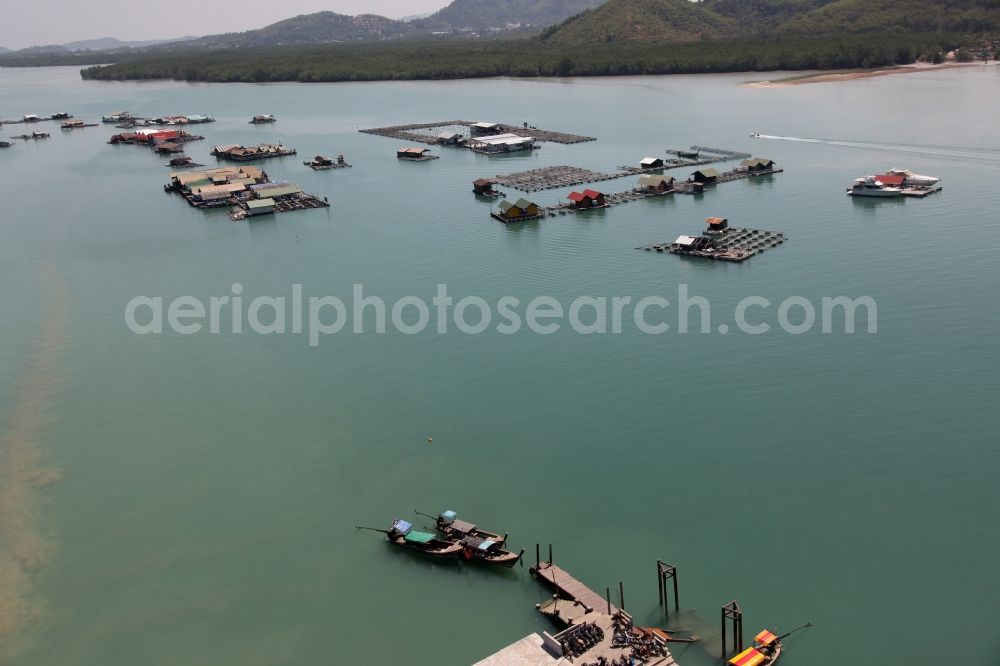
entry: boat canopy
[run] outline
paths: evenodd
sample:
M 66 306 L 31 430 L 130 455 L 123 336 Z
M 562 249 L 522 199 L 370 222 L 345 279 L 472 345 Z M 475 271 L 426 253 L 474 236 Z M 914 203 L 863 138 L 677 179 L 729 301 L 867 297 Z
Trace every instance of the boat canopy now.
M 446 510 L 439 515 L 439 519 L 442 524 L 449 525 L 453 523 L 457 517 L 457 513 L 452 510 Z
M 409 531 L 405 536 L 405 540 L 412 543 L 427 544 L 435 538 L 434 535 L 426 532 L 416 531 Z
M 778 638 L 775 634 L 768 630 L 763 630 L 755 636 L 755 641 L 761 646 L 769 646 L 776 642 Z
M 491 540 L 485 540 L 479 544 L 478 549 L 483 551 L 487 551 L 497 543 Z
M 768 657 L 756 649 L 751 647 L 745 650 L 729 660 L 728 664 L 732 666 L 758 666 L 766 661 Z
M 396 519 L 392 524 L 392 530 L 401 534 L 404 535 L 408 534 L 412 529 L 413 525 L 409 522 L 401 519 Z

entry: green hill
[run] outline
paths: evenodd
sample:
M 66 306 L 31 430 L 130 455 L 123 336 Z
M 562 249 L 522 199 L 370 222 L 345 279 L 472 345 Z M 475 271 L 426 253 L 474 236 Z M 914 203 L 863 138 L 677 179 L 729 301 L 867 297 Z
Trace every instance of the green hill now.
M 575 44 L 636 40 L 676 43 L 690 42 L 708 38 L 722 38 L 739 34 L 741 30 L 738 21 L 716 13 L 698 3 L 687 0 L 609 0 L 604 5 L 571 18 L 560 25 L 543 33 L 543 40 L 554 43 Z
M 872 33 L 926 33 L 973 34 L 1000 31 L 1000 0 L 823 0 L 704 0 L 700 2 L 685 0 L 609 0 L 596 10 L 584 12 L 543 33 L 543 39 L 556 43 L 568 44 L 638 40 L 681 43 L 705 39 L 729 39 L 735 37 L 775 37 L 792 34 L 807 36 L 835 35 L 839 36 Z
M 864 33 L 869 32 L 907 32 L 916 33 L 927 32 L 976 33 L 997 31 L 1000 27 L 1000 0 L 880 0 L 876 3 L 869 0 L 837 0 L 813 11 L 793 16 L 777 27 L 777 31 L 783 33 L 816 34 Z
M 605 0 L 455 0 L 450 4 L 429 17 L 413 22 L 420 27 L 439 29 L 462 29 L 485 30 L 492 28 L 504 28 L 510 24 L 525 26 L 543 27 L 556 24 L 583 11 L 597 7 Z
M 259 29 L 238 33 L 230 33 L 206 36 L 187 42 L 171 44 L 168 48 L 172 50 L 178 48 L 210 48 L 215 49 L 230 48 L 265 47 L 288 45 L 300 45 L 390 39 L 406 36 L 414 32 L 412 24 L 394 20 L 381 16 L 366 14 L 355 16 L 344 15 L 329 11 L 301 15 L 275 23 Z

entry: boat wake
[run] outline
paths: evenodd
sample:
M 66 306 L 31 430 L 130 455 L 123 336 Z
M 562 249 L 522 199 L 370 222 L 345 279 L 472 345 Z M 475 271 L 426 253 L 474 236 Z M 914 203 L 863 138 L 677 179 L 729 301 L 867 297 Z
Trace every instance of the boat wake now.
M 1000 150 L 965 147 L 896 144 L 867 142 L 831 139 L 756 134 L 754 138 L 826 145 L 863 150 L 872 150 L 947 158 L 963 161 L 980 161 L 1000 163 Z

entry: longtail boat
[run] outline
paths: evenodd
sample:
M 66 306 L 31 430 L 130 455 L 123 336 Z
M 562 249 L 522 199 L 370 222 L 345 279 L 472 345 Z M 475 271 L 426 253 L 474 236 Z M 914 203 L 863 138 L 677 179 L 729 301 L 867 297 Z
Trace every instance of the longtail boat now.
M 487 531 L 474 524 L 458 519 L 455 511 L 447 510 L 442 512 L 436 517 L 417 511 L 415 513 L 435 520 L 435 530 L 447 538 L 460 539 L 471 537 L 497 542 L 501 546 L 505 545 L 507 538 L 507 534 L 501 535 Z
M 485 564 L 508 567 L 512 567 L 519 561 L 524 552 L 523 548 L 519 553 L 514 553 L 503 548 L 503 544 L 498 541 L 471 536 L 466 536 L 459 541 L 463 548 L 463 556 L 466 560 L 480 562 Z
M 741 652 L 728 661 L 729 666 L 768 666 L 777 662 L 782 653 L 783 647 L 780 637 L 768 630 L 764 630 L 755 636 L 754 645 Z
M 405 520 L 395 519 L 389 531 L 385 531 L 387 542 L 391 545 L 402 549 L 420 553 L 437 558 L 456 558 L 462 556 L 465 547 L 458 541 L 438 539 L 433 533 L 414 530 L 412 524 Z

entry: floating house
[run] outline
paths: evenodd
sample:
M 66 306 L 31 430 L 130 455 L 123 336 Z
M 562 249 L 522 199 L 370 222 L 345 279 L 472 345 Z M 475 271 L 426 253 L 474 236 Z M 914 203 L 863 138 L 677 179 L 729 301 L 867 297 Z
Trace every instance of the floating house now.
M 639 177 L 638 189 L 645 192 L 663 194 L 673 191 L 674 187 L 675 179 L 671 177 L 656 175 L 643 175 Z
M 218 158 L 234 161 L 250 161 L 295 155 L 297 151 L 293 148 L 288 148 L 280 144 L 261 144 L 257 146 L 247 147 L 240 145 L 233 145 L 217 146 L 211 153 Z
M 503 130 L 502 126 L 496 123 L 484 122 L 477 122 L 470 125 L 470 132 L 472 136 L 479 136 L 500 134 Z
M 437 137 L 437 143 L 441 145 L 456 145 L 461 141 L 462 137 L 460 133 L 448 131 L 440 133 Z
M 102 122 L 107 123 L 116 123 L 121 121 L 133 119 L 134 116 L 129 111 L 120 111 L 102 116 Z
M 248 122 L 251 124 L 261 124 L 272 123 L 276 122 L 276 117 L 271 114 L 265 114 L 263 115 L 256 115 Z
M 674 243 L 676 247 L 686 250 L 699 250 L 707 248 L 711 245 L 710 239 L 704 236 L 696 236 L 680 235 Z
M 36 114 L 24 114 L 22 118 L 22 122 L 29 123 L 40 122 L 41 118 Z
M 481 178 L 473 181 L 473 191 L 476 195 L 487 196 L 498 196 L 500 193 L 492 187 L 496 184 L 496 181 L 491 179 Z
M 274 200 L 279 200 L 284 198 L 295 197 L 302 193 L 302 189 L 297 185 L 283 180 L 278 182 L 273 182 L 251 185 L 250 189 L 257 198 L 270 198 Z
M 73 129 L 82 128 L 86 126 L 83 120 L 67 120 L 61 124 L 61 129 Z
M 570 206 L 576 209 L 585 209 L 605 207 L 608 205 L 604 194 L 591 189 L 587 189 L 582 192 L 571 192 L 568 198 L 571 201 Z
M 247 214 L 250 217 L 267 214 L 273 214 L 275 209 L 275 199 L 268 197 L 249 201 L 245 203 Z
M 741 167 L 753 174 L 769 173 L 775 171 L 775 165 L 774 161 L 766 158 L 752 157 L 741 161 Z
M 437 156 L 430 154 L 430 149 L 419 147 L 409 147 L 397 151 L 397 159 L 413 161 L 424 161 L 433 159 L 437 159 Z
M 719 217 L 710 217 L 706 219 L 706 223 L 708 226 L 706 233 L 713 234 L 719 234 L 728 228 L 728 219 Z
M 646 157 L 640 161 L 640 168 L 644 169 L 648 169 L 661 168 L 664 166 L 664 160 L 660 158 L 652 157 Z
M 522 221 L 540 218 L 543 214 L 542 209 L 536 204 L 524 198 L 520 198 L 514 203 L 504 200 L 499 206 L 499 213 L 490 213 L 494 218 L 504 222 L 509 222 Z
M 535 148 L 535 139 L 532 137 L 525 137 L 510 133 L 505 133 L 492 136 L 486 138 L 476 140 L 469 145 L 476 152 L 487 154 L 496 154 L 531 150 Z
M 714 184 L 721 174 L 717 169 L 711 168 L 706 168 L 694 172 L 691 177 L 695 183 L 708 184 Z
M 67 112 L 58 112 L 60 113 L 55 113 L 50 116 L 50 120 L 62 120 L 69 119 L 73 117 L 73 115 Z

